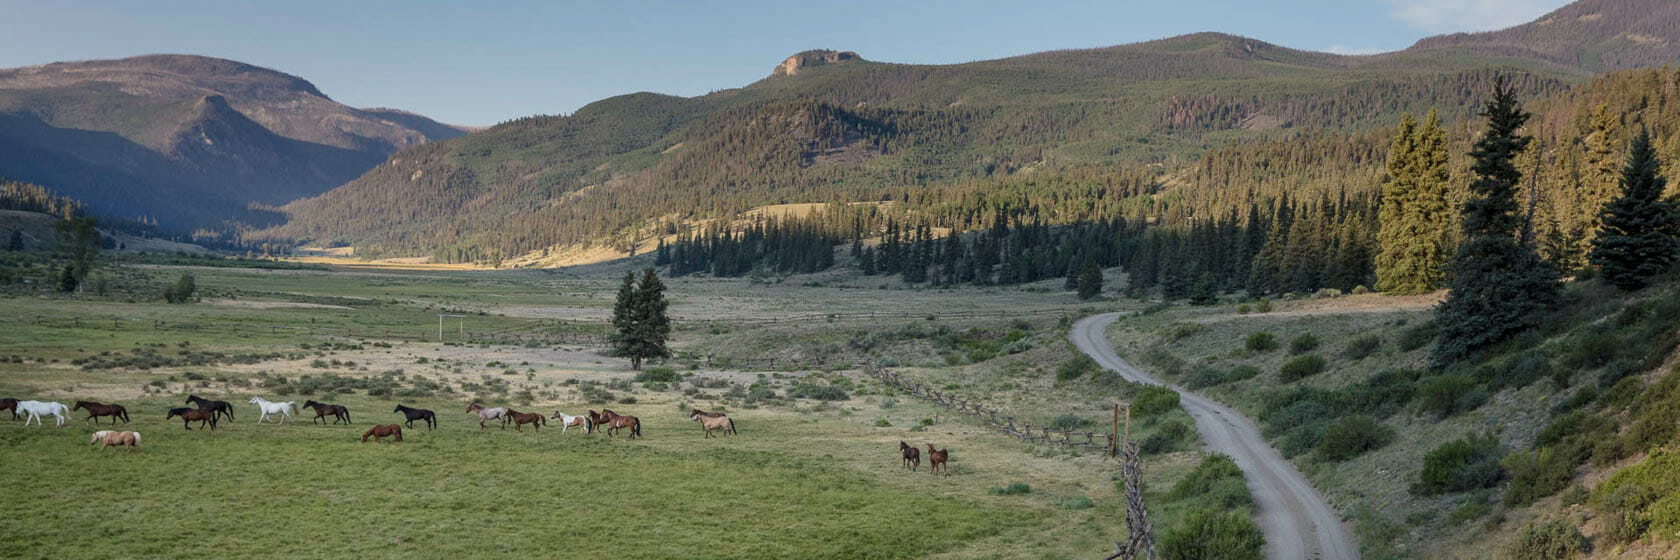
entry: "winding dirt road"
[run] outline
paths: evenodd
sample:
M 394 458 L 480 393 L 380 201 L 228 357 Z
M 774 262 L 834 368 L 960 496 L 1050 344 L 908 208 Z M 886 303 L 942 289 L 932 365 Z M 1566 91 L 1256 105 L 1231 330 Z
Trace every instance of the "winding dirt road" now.
M 1158 381 L 1117 356 L 1106 338 L 1106 328 L 1119 317 L 1119 312 L 1089 316 L 1075 323 L 1069 335 L 1074 345 L 1101 365 L 1134 382 L 1169 387 L 1180 393 L 1182 407 L 1192 416 L 1209 450 L 1230 456 L 1243 471 L 1255 503 L 1259 526 L 1265 536 L 1267 557 L 1280 560 L 1314 559 L 1327 560 L 1358 559 L 1358 549 L 1336 513 L 1295 468 L 1263 439 L 1254 424 L 1240 414 L 1211 400 L 1179 387 Z

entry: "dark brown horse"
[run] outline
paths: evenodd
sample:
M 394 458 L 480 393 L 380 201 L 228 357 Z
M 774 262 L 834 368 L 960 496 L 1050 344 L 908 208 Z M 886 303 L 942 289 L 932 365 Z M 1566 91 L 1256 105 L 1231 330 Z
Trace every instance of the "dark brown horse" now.
M 211 430 L 215 430 L 217 422 L 218 414 L 213 409 L 205 408 L 173 408 L 169 410 L 166 420 L 171 419 L 177 416 L 183 418 L 183 427 L 188 430 L 193 429 L 188 425 L 192 421 L 199 421 L 202 428 L 207 422 Z
M 380 442 L 380 438 L 388 436 L 394 436 L 394 442 L 403 442 L 401 425 L 395 424 L 387 425 L 376 425 L 363 434 L 361 440 L 363 443 L 367 442 L 369 437 L 373 437 L 376 444 Z
M 516 431 L 522 431 L 521 427 L 525 424 L 532 424 L 535 430 L 540 432 L 540 426 L 546 424 L 546 419 L 541 413 L 521 413 L 510 408 L 508 411 L 508 416 L 511 422 L 515 425 Z
M 589 413 L 592 421 L 599 427 L 604 427 L 609 437 L 614 436 L 617 430 L 621 428 L 629 428 L 631 439 L 641 436 L 641 425 L 637 417 L 620 415 L 609 409 L 605 409 L 599 414 L 592 410 Z
M 19 400 L 14 398 L 0 398 L 0 410 L 10 410 L 14 421 L 19 418 L 18 411 Z
M 927 444 L 930 466 L 930 473 L 937 474 L 942 466 L 948 476 L 948 448 L 943 450 L 936 450 L 933 444 L 929 443 Z
M 324 417 L 330 415 L 335 418 L 332 424 L 336 424 L 341 421 L 347 424 L 351 424 L 348 409 L 341 405 L 321 403 L 312 400 L 308 400 L 303 406 L 303 408 L 313 408 L 317 414 L 312 420 L 312 424 L 319 420 L 324 422 Z
M 92 401 L 77 401 L 71 411 L 86 409 L 90 415 L 84 421 L 93 420 L 97 423 L 96 418 L 100 416 L 111 416 L 113 426 L 119 418 L 125 423 L 130 422 L 124 406 L 112 404 L 104 404 Z
M 921 461 L 919 449 L 901 441 L 900 446 L 903 459 L 903 464 L 905 468 L 910 468 L 913 472 L 918 470 Z
M 233 408 L 230 402 L 224 401 L 204 399 L 195 395 L 189 395 L 185 404 L 191 404 L 204 409 L 211 409 L 227 417 L 228 421 L 234 421 Z

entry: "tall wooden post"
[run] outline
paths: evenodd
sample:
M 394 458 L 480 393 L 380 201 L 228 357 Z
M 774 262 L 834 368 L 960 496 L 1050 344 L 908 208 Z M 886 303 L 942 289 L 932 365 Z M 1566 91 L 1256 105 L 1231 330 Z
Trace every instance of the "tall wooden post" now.
M 1111 458 L 1117 457 L 1118 444 L 1119 438 L 1119 403 L 1115 402 L 1113 412 L 1113 430 L 1114 437 L 1111 437 L 1111 447 L 1110 452 Z

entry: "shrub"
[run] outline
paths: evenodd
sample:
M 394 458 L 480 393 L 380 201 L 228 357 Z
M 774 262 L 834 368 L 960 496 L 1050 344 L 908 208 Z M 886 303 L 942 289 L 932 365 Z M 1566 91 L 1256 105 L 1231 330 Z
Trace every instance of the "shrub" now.
M 1245 347 L 1250 350 L 1258 352 L 1267 352 L 1277 348 L 1277 343 L 1275 338 L 1272 334 L 1263 331 L 1259 331 L 1250 334 L 1245 341 Z
M 1552 519 L 1531 523 L 1518 532 L 1516 539 L 1508 545 L 1507 553 L 1510 557 L 1526 560 L 1565 560 L 1590 551 L 1591 547 L 1590 543 L 1574 525 L 1560 519 Z
M 1269 299 L 1261 298 L 1258 301 L 1255 307 L 1255 312 L 1260 313 L 1270 313 L 1273 309 L 1273 305 Z
M 1500 463 L 1510 475 L 1511 483 L 1504 496 L 1504 503 L 1509 506 L 1527 505 L 1540 498 L 1551 495 L 1568 486 L 1574 475 L 1576 462 L 1555 448 L 1545 448 L 1535 451 L 1519 451 L 1506 456 Z
M 1050 423 L 1050 427 L 1058 430 L 1063 429 L 1071 430 L 1084 427 L 1089 423 L 1087 419 L 1081 417 L 1070 413 L 1065 413 L 1053 419 Z
M 1264 537 L 1246 512 L 1238 511 L 1221 512 L 1210 509 L 1199 509 L 1188 514 L 1180 525 L 1169 530 L 1162 536 L 1158 548 L 1164 560 L 1198 560 L 1215 558 L 1236 560 L 1259 559 L 1263 557 Z
M 1464 375 L 1449 374 L 1428 379 L 1420 383 L 1417 395 L 1420 411 L 1434 414 L 1439 418 L 1446 418 L 1456 414 L 1477 408 L 1488 399 L 1486 392 L 1477 387 L 1474 380 Z
M 1500 463 L 1500 446 L 1496 437 L 1490 433 L 1482 435 L 1468 434 L 1463 438 L 1447 442 L 1437 447 L 1425 455 L 1423 468 L 1419 475 L 1419 480 L 1411 486 L 1411 493 L 1418 495 L 1436 495 L 1492 487 L 1504 477 L 1504 470 Z
M 877 427 L 891 427 L 891 423 L 884 418 L 882 418 L 877 420 L 874 424 Z
M 1167 496 L 1168 500 L 1180 501 L 1189 500 L 1201 505 L 1226 509 L 1240 508 L 1250 506 L 1252 501 L 1240 469 L 1230 457 L 1222 454 L 1214 454 L 1206 457 L 1187 475 L 1174 484 Z
M 1162 424 L 1159 430 L 1146 437 L 1139 445 L 1140 452 L 1149 455 L 1159 454 L 1178 450 L 1182 442 L 1186 441 L 1190 434 L 1190 427 L 1181 421 L 1173 420 Z
M 1284 382 L 1291 382 L 1322 373 L 1326 367 L 1326 362 L 1322 357 L 1315 354 L 1309 354 L 1296 357 L 1288 361 L 1279 370 L 1280 379 Z
M 1168 388 L 1150 385 L 1138 388 L 1132 399 L 1131 405 L 1133 417 L 1147 418 L 1179 408 L 1179 396 L 1177 392 Z
M 1191 389 L 1199 389 L 1221 384 L 1226 381 L 1225 373 L 1211 366 L 1204 364 L 1198 364 L 1193 366 L 1189 375 L 1185 381 L 1185 386 Z
M 1396 343 L 1402 351 L 1412 351 L 1423 347 L 1430 343 L 1437 335 L 1436 325 L 1432 320 L 1406 329 L 1400 335 Z
M 1060 504 L 1063 509 L 1074 510 L 1087 509 L 1094 506 L 1094 502 L 1087 497 L 1081 496 L 1064 499 Z
M 679 382 L 681 378 L 680 374 L 672 368 L 668 367 L 654 367 L 640 372 L 635 376 L 634 381 L 644 383 L 653 382 L 669 384 L 673 384 Z
M 1343 352 L 1344 357 L 1351 360 L 1361 360 L 1375 353 L 1381 346 L 1381 339 L 1374 335 L 1366 335 L 1354 339 L 1345 346 Z
M 1058 368 L 1056 374 L 1057 381 L 1062 382 L 1070 381 L 1081 377 L 1092 371 L 1100 369 L 1097 363 L 1087 355 L 1080 354 L 1062 363 Z
M 1318 446 L 1318 452 L 1321 458 L 1331 461 L 1343 461 L 1386 445 L 1393 437 L 1393 431 L 1369 416 L 1363 414 L 1345 417 L 1330 424 L 1324 431 Z
M 1246 380 L 1260 375 L 1261 371 L 1255 366 L 1246 364 L 1237 366 L 1226 372 L 1223 380 L 1228 383 Z
M 1320 344 L 1319 340 L 1313 333 L 1305 333 L 1291 340 L 1289 347 L 1290 354 L 1295 355 L 1302 354 L 1317 349 Z
M 1566 359 L 1566 365 L 1576 368 L 1585 369 L 1595 369 L 1609 364 L 1616 356 L 1622 342 L 1612 333 L 1593 333 L 1579 336 L 1570 345 Z
M 1021 482 L 1013 482 L 1004 487 L 1000 487 L 994 486 L 989 489 L 989 493 L 995 495 L 1021 495 L 1028 494 L 1032 491 L 1030 487 L 1027 483 Z
M 806 382 L 799 384 L 788 391 L 789 398 L 800 398 L 824 401 L 842 401 L 851 398 L 842 388 L 833 385 Z M 772 391 L 769 398 L 774 398 L 774 392 Z

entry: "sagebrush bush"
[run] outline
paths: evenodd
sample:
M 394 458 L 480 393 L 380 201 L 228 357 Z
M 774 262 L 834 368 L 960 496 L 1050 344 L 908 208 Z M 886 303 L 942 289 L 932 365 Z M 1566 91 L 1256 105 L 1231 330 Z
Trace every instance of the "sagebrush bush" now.
M 1456 374 L 1446 374 L 1427 379 L 1419 383 L 1417 394 L 1418 405 L 1421 412 L 1430 413 L 1441 419 L 1479 408 L 1488 398 L 1486 391 L 1477 386 L 1476 381 L 1468 376 Z
M 824 401 L 842 401 L 847 400 L 851 397 L 841 388 L 830 384 L 806 382 L 795 386 L 788 391 L 788 397 L 793 398 L 800 398 Z M 766 398 L 774 398 L 774 392 L 770 391 Z M 749 399 L 753 394 L 749 392 Z
M 645 383 L 652 382 L 669 384 L 673 384 L 681 381 L 681 376 L 675 369 L 668 367 L 653 367 L 640 372 L 635 376 L 634 381 Z
M 1172 420 L 1162 424 L 1157 431 L 1144 438 L 1139 447 L 1141 453 L 1151 455 L 1164 453 L 1178 450 L 1182 443 L 1189 439 L 1192 429 L 1186 424 L 1177 420 Z
M 1590 551 L 1591 544 L 1572 523 L 1559 519 L 1551 519 L 1531 523 L 1520 530 L 1515 540 L 1508 545 L 1506 552 L 1510 558 L 1525 560 L 1565 560 Z
M 1199 509 L 1188 514 L 1181 523 L 1165 532 L 1157 546 L 1162 558 L 1166 560 L 1202 560 L 1206 559 L 1237 560 L 1259 559 L 1263 557 L 1264 537 L 1245 511 L 1217 511 L 1210 509 Z
M 1325 428 L 1317 448 L 1320 457 L 1329 461 L 1343 461 L 1386 445 L 1393 437 L 1393 431 L 1369 416 L 1361 414 L 1345 417 L 1334 422 Z
M 1400 335 L 1397 341 L 1398 347 L 1403 351 L 1413 351 L 1424 347 L 1434 340 L 1437 334 L 1436 326 L 1433 320 L 1405 329 Z
M 1521 451 L 1509 454 L 1500 463 L 1509 474 L 1511 482 L 1504 495 L 1504 503 L 1509 506 L 1527 505 L 1539 499 L 1553 494 L 1567 487 L 1573 478 L 1577 462 L 1560 450 L 1553 448 L 1544 448 L 1539 450 Z
M 1261 374 L 1261 370 L 1256 366 L 1244 364 L 1234 367 L 1226 372 L 1224 376 L 1224 381 L 1228 383 L 1246 380 L 1257 376 Z
M 989 493 L 996 495 L 1021 495 L 1028 494 L 1032 491 L 1030 486 L 1026 483 L 1022 482 L 1013 482 L 1003 487 L 994 486 L 989 489 Z
M 1313 333 L 1304 333 L 1291 340 L 1289 347 L 1289 352 L 1293 355 L 1302 354 L 1316 349 L 1321 345 L 1319 340 Z
M 1179 396 L 1177 392 L 1168 388 L 1153 385 L 1139 387 L 1132 398 L 1131 408 L 1133 417 L 1146 418 L 1165 413 L 1179 407 Z
M 1270 333 L 1262 331 L 1257 331 L 1249 335 L 1245 341 L 1245 347 L 1249 350 L 1259 352 L 1267 352 L 1276 349 L 1278 345 L 1274 336 Z
M 1504 478 L 1505 472 L 1500 462 L 1502 454 L 1497 437 L 1491 434 L 1469 434 L 1462 438 L 1444 443 L 1424 455 L 1424 467 L 1419 474 L 1419 480 L 1411 486 L 1411 493 L 1418 495 L 1435 495 L 1460 492 L 1494 486 Z
M 1187 475 L 1175 483 L 1166 497 L 1171 501 L 1191 501 L 1200 505 L 1230 509 L 1250 506 L 1252 501 L 1240 469 L 1230 457 L 1222 454 L 1213 454 L 1206 457 Z
M 1184 382 L 1185 386 L 1191 389 L 1199 389 L 1221 384 L 1226 381 L 1225 372 L 1206 364 L 1197 364 L 1191 368 L 1191 372 Z
M 1057 381 L 1065 382 L 1075 380 L 1101 367 L 1091 358 L 1083 354 L 1079 354 L 1063 362 L 1057 369 L 1056 376 Z
M 1361 360 L 1375 353 L 1380 349 L 1382 342 L 1380 338 L 1374 335 L 1364 335 L 1351 340 L 1344 348 L 1342 356 L 1350 360 Z
M 1287 362 L 1280 368 L 1279 375 L 1282 382 L 1291 382 L 1322 373 L 1326 368 L 1326 362 L 1324 358 L 1315 354 L 1309 354 L 1295 357 Z

